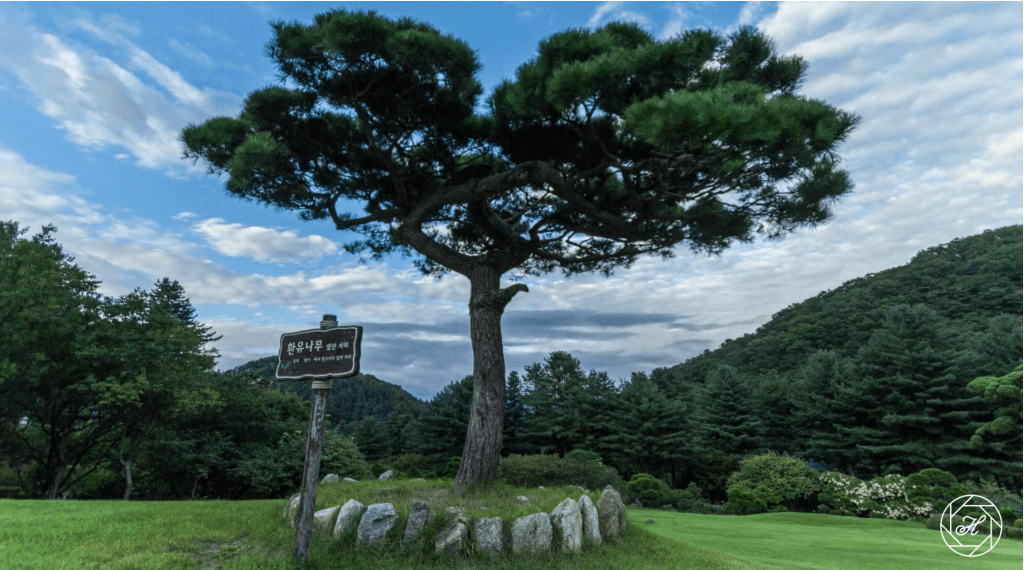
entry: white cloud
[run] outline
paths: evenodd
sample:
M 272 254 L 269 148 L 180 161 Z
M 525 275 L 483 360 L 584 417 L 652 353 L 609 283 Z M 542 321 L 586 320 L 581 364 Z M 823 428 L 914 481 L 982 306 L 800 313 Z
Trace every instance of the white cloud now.
M 212 67 L 217 64 L 213 59 L 200 50 L 189 44 L 173 38 L 167 43 L 172 49 L 188 59 L 201 65 L 208 67 Z
M 679 3 L 671 3 L 667 7 L 672 16 L 667 19 L 657 37 L 660 39 L 669 39 L 679 34 L 684 31 L 684 27 L 689 19 L 689 15 L 683 4 Z
M 623 9 L 623 2 L 618 1 L 602 2 L 595 10 L 587 22 L 586 26 L 592 28 L 597 27 L 610 21 L 623 21 L 636 22 L 642 25 L 648 25 L 649 21 L 648 17 L 642 13 Z
M 175 176 L 190 172 L 198 174 L 204 171 L 200 166 L 181 160 L 182 149 L 178 137 L 181 129 L 191 122 L 200 122 L 212 115 L 231 115 L 237 110 L 238 98 L 233 95 L 193 86 L 178 73 L 158 61 L 120 33 L 131 31 L 131 24 L 97 25 L 84 18 L 76 19 L 74 24 L 102 41 L 120 48 L 123 56 L 120 64 L 66 38 L 44 32 L 29 23 L 22 14 L 0 8 L 0 65 L 9 68 L 26 88 L 39 111 L 53 119 L 73 143 L 89 149 L 114 148 L 134 157 L 138 166 L 151 169 L 160 168 Z M 143 72 L 154 84 L 146 83 L 127 68 Z
M 282 231 L 277 229 L 257 226 L 244 226 L 238 223 L 228 223 L 220 218 L 211 218 L 195 223 L 192 227 L 194 232 L 204 237 L 208 244 L 220 253 L 233 257 L 245 257 L 259 261 L 268 261 L 280 263 L 288 263 L 316 261 L 337 251 L 338 244 L 319 235 L 300 237 L 295 230 Z

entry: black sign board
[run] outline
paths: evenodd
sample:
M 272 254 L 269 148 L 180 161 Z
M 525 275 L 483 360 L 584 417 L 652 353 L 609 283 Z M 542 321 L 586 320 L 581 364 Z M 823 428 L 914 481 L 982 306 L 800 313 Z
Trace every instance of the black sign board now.
M 325 329 L 315 329 L 283 334 L 280 341 L 279 362 L 275 376 L 279 380 L 335 379 L 353 376 L 359 373 L 359 361 L 362 326 L 348 326 Z

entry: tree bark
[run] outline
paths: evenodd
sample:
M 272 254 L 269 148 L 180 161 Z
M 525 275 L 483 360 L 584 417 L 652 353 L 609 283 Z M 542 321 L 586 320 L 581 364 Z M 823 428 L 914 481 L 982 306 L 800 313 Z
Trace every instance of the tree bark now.
M 120 460 L 123 467 L 124 485 L 124 491 L 122 499 L 126 501 L 129 500 L 132 490 L 132 460 L 130 457 L 127 459 L 122 459 Z
M 514 285 L 507 290 L 499 289 L 501 271 L 488 265 L 479 265 L 470 274 L 471 296 L 469 305 L 472 347 L 474 358 L 473 375 L 474 385 L 471 409 L 460 469 L 456 477 L 454 488 L 455 494 L 461 494 L 470 483 L 488 481 L 496 475 L 502 444 L 505 395 L 505 369 L 500 319 L 505 307 L 517 291 L 526 289 L 521 285 Z

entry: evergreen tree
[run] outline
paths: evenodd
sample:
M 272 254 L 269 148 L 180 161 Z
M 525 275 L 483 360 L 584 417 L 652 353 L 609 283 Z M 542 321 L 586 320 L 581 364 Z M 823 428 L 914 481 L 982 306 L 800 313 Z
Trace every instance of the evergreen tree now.
M 602 438 L 602 456 L 607 458 L 624 473 L 647 473 L 659 476 L 666 470 L 670 471 L 674 483 L 676 478 L 678 463 L 690 453 L 689 442 L 692 435 L 692 429 L 687 420 L 687 411 L 681 401 L 667 398 L 654 381 L 641 374 L 635 376 L 622 386 L 616 402 L 616 410 L 610 418 L 613 427 L 612 434 Z
M 698 400 L 697 427 L 698 439 L 703 450 L 720 453 L 732 460 L 738 460 L 746 455 L 760 450 L 762 445 L 762 425 L 751 396 L 751 383 L 732 366 L 723 365 L 709 372 Z
M 353 438 L 356 445 L 368 462 L 374 462 L 390 455 L 391 451 L 385 423 L 378 420 L 372 416 L 366 416 L 357 426 Z
M 502 450 L 503 455 L 524 454 L 529 452 L 523 437 L 527 415 L 525 402 L 524 383 L 517 371 L 512 371 L 508 376 L 506 387 L 506 402 L 504 414 L 504 430 Z
M 579 430 L 579 410 L 575 406 L 581 398 L 584 381 L 584 375 L 579 361 L 566 352 L 554 352 L 548 356 L 543 364 L 535 363 L 526 367 L 525 379 L 530 389 L 523 400 L 529 410 L 522 436 L 529 447 L 540 453 L 556 453 L 562 456 L 583 440 Z
M 455 490 L 495 477 L 500 454 L 506 381 L 500 317 L 515 294 L 529 290 L 521 282 L 501 289 L 500 278 L 511 270 L 534 276 L 560 269 L 567 275 L 596 271 L 607 275 L 647 254 L 670 256 L 681 242 L 698 252 L 719 253 L 735 241 L 752 241 L 756 233 L 778 238 L 804 226 L 817 226 L 829 220 L 833 203 L 852 191 L 850 177 L 839 168 L 837 150 L 860 118 L 795 93 L 807 66 L 798 56 L 779 57 L 768 39 L 748 25 L 725 39 L 711 30 L 694 30 L 662 42 L 635 24 L 614 22 L 595 30 L 567 30 L 541 42 L 538 55 L 494 89 L 486 105 L 480 105 L 479 61 L 467 44 L 408 18 L 392 20 L 371 12 L 333 10 L 316 16 L 313 24 L 275 22 L 267 51 L 288 83 L 251 92 L 237 118 L 217 117 L 183 130 L 187 158 L 207 160 L 212 172 L 227 174 L 227 189 L 239 197 L 299 212 L 304 220 L 330 219 L 337 229 L 361 233 L 368 239 L 345 245 L 350 253 L 369 251 L 375 258 L 394 251 L 419 253 L 416 265 L 427 275 L 455 271 L 470 280 L 470 324 L 474 358 L 475 395 Z M 365 205 L 365 214 L 338 211 L 351 200 Z
M 788 376 L 779 374 L 773 369 L 751 378 L 752 390 L 752 403 L 759 416 L 762 426 L 762 447 L 781 453 L 795 453 L 799 447 L 794 424 L 793 408 L 788 404 L 793 391 L 792 382 Z
M 391 455 L 402 455 L 408 453 L 412 453 L 411 449 L 406 439 L 405 427 L 409 424 L 412 419 L 410 415 L 402 413 L 393 413 L 384 425 L 388 440 L 388 447 Z
M 853 363 L 832 351 L 816 351 L 792 374 L 793 387 L 787 402 L 792 406 L 795 433 L 795 437 L 799 444 L 798 450 L 811 459 L 820 461 L 853 475 L 858 462 L 859 452 L 854 444 L 846 437 L 840 433 L 837 426 L 853 426 L 855 420 L 854 416 L 844 414 L 837 401 L 839 394 L 845 391 L 853 374 Z
M 446 386 L 431 399 L 427 418 L 423 423 L 423 439 L 420 449 L 423 454 L 443 457 L 446 463 L 448 458 L 459 455 L 463 448 L 466 429 L 469 420 L 473 391 L 473 376 L 468 376 Z
M 936 467 L 962 476 L 974 473 L 981 460 L 966 454 L 966 443 L 976 427 L 984 406 L 981 400 L 966 391 L 967 380 L 958 378 L 954 372 L 961 355 L 957 348 L 958 341 L 939 316 L 925 306 L 898 305 L 887 310 L 885 324 L 875 331 L 857 355 L 856 383 L 844 392 L 846 410 L 856 410 L 857 422 L 851 427 L 841 427 L 840 432 L 852 438 L 854 443 L 865 455 L 876 473 L 913 473 L 925 468 Z

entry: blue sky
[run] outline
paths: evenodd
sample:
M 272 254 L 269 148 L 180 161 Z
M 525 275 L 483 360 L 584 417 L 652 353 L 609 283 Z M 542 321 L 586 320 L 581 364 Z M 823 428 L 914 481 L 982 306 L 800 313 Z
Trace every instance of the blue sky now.
M 389 17 L 410 16 L 460 38 L 478 51 L 486 94 L 534 55 L 539 41 L 566 28 L 596 27 L 613 20 L 637 21 L 661 39 L 695 26 L 729 33 L 744 24 L 756 25 L 774 40 L 780 53 L 800 55 L 811 65 L 801 92 L 861 116 L 863 122 L 839 151 L 855 184 L 854 193 L 836 207 L 834 221 L 816 230 L 802 230 L 780 242 L 740 244 L 716 258 L 696 257 L 681 245 L 674 259 L 647 258 L 607 279 L 596 274 L 567 279 L 559 273 L 525 280 L 531 292 L 517 296 L 502 318 L 507 368 L 519 370 L 557 350 L 570 351 L 588 369 L 608 371 L 613 379 L 674 364 L 754 330 L 781 309 L 861 275 L 906 263 L 921 249 L 993 228 L 1022 223 L 1023 4 L 997 3 L 518 2 L 400 3 L 4 3 L 0 10 L 0 219 L 14 219 L 34 233 L 47 222 L 58 226 L 57 239 L 80 265 L 101 279 L 103 294 L 120 295 L 166 276 L 183 284 L 201 320 L 219 333 L 220 369 L 276 353 L 280 334 L 315 327 L 323 313 L 337 314 L 342 325 L 364 325 L 362 370 L 426 398 L 472 371 L 468 318 L 469 282 L 456 273 L 439 281 L 424 277 L 403 257 L 361 265 L 340 248 L 353 237 L 322 222 L 302 222 L 294 215 L 229 198 L 220 179 L 182 158 L 178 135 L 187 124 L 237 114 L 247 93 L 275 82 L 275 69 L 264 53 L 272 19 L 307 21 L 329 8 L 373 9 Z

